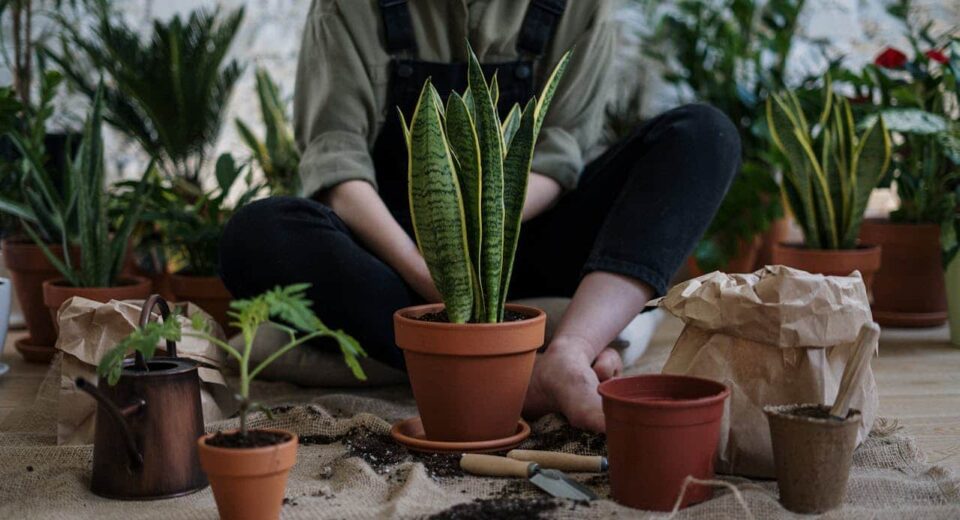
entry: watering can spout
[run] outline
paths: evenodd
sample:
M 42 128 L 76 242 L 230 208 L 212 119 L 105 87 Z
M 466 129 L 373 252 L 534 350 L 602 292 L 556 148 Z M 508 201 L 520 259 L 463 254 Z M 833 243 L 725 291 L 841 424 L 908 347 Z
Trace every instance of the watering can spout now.
M 141 410 L 147 404 L 143 399 L 139 399 L 122 409 L 105 396 L 100 389 L 82 377 L 78 377 L 75 381 L 77 388 L 85 392 L 95 399 L 100 404 L 100 410 L 105 410 L 112 419 L 122 433 L 126 447 L 130 468 L 134 470 L 140 470 L 143 466 L 143 456 L 137 445 L 133 434 L 126 420 L 127 417 Z

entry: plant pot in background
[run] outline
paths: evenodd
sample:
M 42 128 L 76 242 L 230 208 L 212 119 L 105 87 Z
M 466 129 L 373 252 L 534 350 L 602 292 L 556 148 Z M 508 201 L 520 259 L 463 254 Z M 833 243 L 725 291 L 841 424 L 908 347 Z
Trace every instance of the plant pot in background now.
M 289 437 L 286 441 L 276 445 L 253 448 L 231 448 L 212 446 L 206 443 L 214 434 L 203 435 L 198 441 L 200 463 L 207 476 L 213 491 L 220 517 L 225 520 L 269 520 L 278 518 L 282 507 L 289 470 L 295 464 L 298 442 L 297 435 L 281 430 L 259 430 L 285 434 Z
M 860 236 L 862 242 L 882 246 L 881 266 L 874 279 L 872 308 L 875 321 L 883 326 L 904 327 L 930 327 L 942 325 L 947 319 L 947 305 L 940 245 L 940 226 L 936 224 L 907 224 L 893 223 L 884 219 L 866 219 L 862 225 Z
M 606 426 L 611 492 L 615 500 L 629 507 L 650 510 L 668 511 L 673 508 L 687 475 L 699 479 L 711 479 L 714 474 L 714 461 L 718 446 L 725 401 L 731 391 L 723 384 L 708 379 L 674 375 L 643 375 L 605 381 L 597 388 L 602 397 Z M 712 487 L 690 484 L 687 489 L 680 508 L 707 500 L 712 496 Z
M 148 279 L 140 277 L 121 278 L 116 287 L 100 287 L 90 288 L 74 287 L 67 284 L 66 280 L 60 279 L 44 281 L 43 286 L 43 300 L 56 327 L 58 311 L 64 302 L 76 296 L 103 303 L 107 303 L 111 300 L 145 300 L 151 295 L 151 284 Z
M 47 258 L 40 247 L 29 240 L 17 239 L 4 239 L 0 247 L 3 251 L 4 261 L 10 273 L 16 295 L 21 307 L 30 337 L 17 341 L 16 347 L 26 361 L 44 363 L 49 362 L 55 353 L 54 347 L 57 337 L 51 315 L 44 302 L 43 285 L 45 281 L 60 277 L 60 273 Z M 62 258 L 62 247 L 50 244 L 51 251 Z
M 472 442 L 506 438 L 516 433 L 524 400 L 538 349 L 544 342 L 546 315 L 542 310 L 531 307 L 507 304 L 506 309 L 524 315 L 527 319 L 498 323 L 466 324 L 426 321 L 417 318 L 426 314 L 440 312 L 444 308 L 442 303 L 404 308 L 394 313 L 395 341 L 403 351 L 409 377 L 426 436 L 431 441 Z
M 761 244 L 752 271 L 758 270 L 768 265 L 773 265 L 773 250 L 775 245 L 789 241 L 791 233 L 791 222 L 788 217 L 783 217 L 773 221 L 770 227 L 761 237 Z
M 230 320 L 227 314 L 232 300 L 232 296 L 218 276 L 194 276 L 177 273 L 169 275 L 170 290 L 173 294 L 176 302 L 192 302 L 204 310 L 221 326 L 228 338 L 238 331 L 228 325 Z
M 948 300 L 950 339 L 952 344 L 956 346 L 960 346 L 960 253 L 951 262 L 946 271 L 946 288 Z
M 861 417 L 859 411 L 851 409 L 846 419 L 842 421 L 831 418 L 817 418 L 795 414 L 798 410 L 817 409 L 829 413 L 829 407 L 821 405 L 804 405 L 766 406 L 764 411 L 768 418 L 781 503 L 791 511 L 804 514 L 822 513 L 840 506 L 846 493 L 847 483 Z
M 860 271 L 868 292 L 870 292 L 875 274 L 881 267 L 881 247 L 874 245 L 866 245 L 850 250 L 824 250 L 808 249 L 798 244 L 778 244 L 774 247 L 773 256 L 773 264 L 781 264 L 811 273 L 832 276 L 848 276 L 854 271 Z
M 730 259 L 727 265 L 720 267 L 719 271 L 726 273 L 748 273 L 753 272 L 762 243 L 762 235 L 757 235 L 749 242 L 742 240 L 738 240 L 738 252 L 736 256 Z M 694 256 L 692 255 L 688 258 L 687 265 L 688 269 L 692 277 L 698 277 L 706 274 L 699 266 Z

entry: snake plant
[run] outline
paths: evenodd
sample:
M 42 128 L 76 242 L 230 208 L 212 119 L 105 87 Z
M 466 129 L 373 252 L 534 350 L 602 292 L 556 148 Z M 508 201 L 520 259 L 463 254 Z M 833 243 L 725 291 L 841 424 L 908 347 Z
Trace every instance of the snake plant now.
M 257 68 L 256 73 L 256 83 L 264 130 L 263 140 L 257 137 L 248 125 L 238 118 L 235 121 L 237 130 L 241 138 L 251 152 L 252 159 L 260 166 L 272 195 L 297 195 L 300 191 L 300 183 L 298 172 L 300 157 L 286 108 L 278 87 L 265 68 Z
M 516 104 L 502 122 L 497 111 L 498 90 L 496 76 L 488 83 L 475 55 L 471 49 L 468 67 L 468 87 L 463 94 L 451 93 L 445 106 L 429 79 L 425 83 L 408 128 L 401 112 L 408 153 L 409 199 L 413 225 L 418 245 L 445 305 L 450 323 L 481 322 L 493 323 L 502 321 L 518 238 L 528 178 L 535 144 L 547 110 L 569 59 L 569 53 L 564 55 L 547 79 L 540 97 L 531 99 L 523 109 Z
M 891 151 L 890 137 L 882 116 L 872 122 L 859 134 L 849 101 L 833 92 L 829 76 L 825 78 L 824 98 L 817 122 L 809 123 L 797 95 L 792 92 L 774 95 L 767 102 L 767 119 L 773 144 L 787 157 L 788 166 L 784 172 L 782 189 L 793 214 L 804 231 L 806 247 L 813 249 L 852 249 L 856 247 L 859 231 L 870 194 L 882 179 L 889 166 Z

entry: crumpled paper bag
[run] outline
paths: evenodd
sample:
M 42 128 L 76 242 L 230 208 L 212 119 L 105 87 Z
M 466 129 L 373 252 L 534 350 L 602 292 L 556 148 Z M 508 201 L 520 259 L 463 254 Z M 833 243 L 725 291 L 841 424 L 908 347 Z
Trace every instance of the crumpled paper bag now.
M 137 327 L 143 301 L 111 301 L 106 304 L 75 296 L 63 304 L 58 313 L 59 337 L 55 347 L 63 353 L 60 369 L 57 424 L 58 445 L 93 443 L 97 403 L 88 395 L 76 388 L 75 381 L 78 376 L 93 382 L 97 381 L 96 366 L 105 354 Z M 204 422 L 208 423 L 227 418 L 236 411 L 236 404 L 220 370 L 225 360 L 224 354 L 218 347 L 204 340 L 184 337 L 177 345 L 177 356 L 191 359 L 200 363 L 198 374 L 201 381 L 201 400 Z M 195 314 L 201 313 L 209 322 L 215 323 L 203 310 L 193 304 L 187 304 L 185 311 L 179 318 L 185 330 L 190 330 L 190 318 Z M 215 325 L 214 334 L 222 338 L 224 333 Z M 161 343 L 160 350 L 165 352 L 166 343 Z M 158 308 L 154 315 L 159 318 Z
M 837 395 L 843 371 L 853 352 L 853 344 L 862 325 L 872 321 L 866 288 L 858 271 L 844 278 L 818 275 L 782 266 L 769 266 L 752 274 L 711 273 L 674 286 L 658 303 L 686 324 L 663 369 L 664 373 L 698 376 L 722 382 L 731 388 L 731 396 L 726 406 L 716 468 L 718 472 L 753 477 L 775 477 L 774 466 L 767 420 L 762 411 L 763 406 L 796 403 L 832 404 Z M 870 367 L 853 397 L 852 406 L 862 412 L 857 445 L 869 435 L 878 407 L 878 392 Z

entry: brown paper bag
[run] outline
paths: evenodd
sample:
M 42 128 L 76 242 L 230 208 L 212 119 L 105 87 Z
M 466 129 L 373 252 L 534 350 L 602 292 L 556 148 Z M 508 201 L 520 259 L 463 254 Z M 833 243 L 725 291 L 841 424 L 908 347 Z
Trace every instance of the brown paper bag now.
M 87 444 L 93 442 L 96 404 L 90 397 L 76 388 L 75 381 L 78 376 L 93 382 L 97 380 L 96 367 L 102 357 L 137 326 L 143 301 L 111 301 L 105 304 L 75 296 L 63 304 L 58 314 L 59 336 L 56 347 L 63 353 L 60 368 L 57 431 L 58 444 Z M 177 345 L 177 355 L 200 362 L 201 398 L 204 420 L 207 424 L 228 417 L 237 409 L 220 369 L 224 363 L 224 354 L 218 347 L 206 341 L 184 337 Z M 190 329 L 190 317 L 199 312 L 212 321 L 200 308 L 192 304 L 187 304 L 184 315 L 180 319 L 185 330 Z M 222 332 L 217 325 L 214 334 L 223 337 Z M 159 349 L 165 351 L 165 344 L 161 344 Z
M 770 266 L 751 274 L 711 273 L 675 286 L 659 303 L 686 324 L 662 372 L 703 377 L 722 382 L 732 388 L 723 422 L 717 465 L 717 472 L 754 477 L 775 477 L 767 420 L 762 411 L 763 406 L 796 403 L 832 404 L 837 394 L 843 370 L 852 353 L 853 344 L 862 325 L 872 320 L 866 289 L 858 271 L 847 277 L 825 277 L 781 266 Z M 878 396 L 872 370 L 868 371 L 854 397 L 851 405 L 863 412 L 857 444 L 869 435 L 878 407 Z

